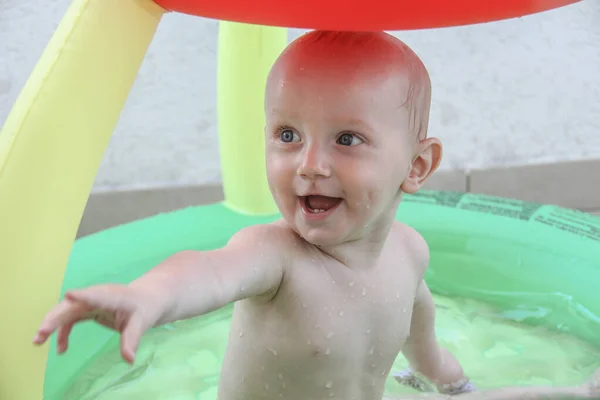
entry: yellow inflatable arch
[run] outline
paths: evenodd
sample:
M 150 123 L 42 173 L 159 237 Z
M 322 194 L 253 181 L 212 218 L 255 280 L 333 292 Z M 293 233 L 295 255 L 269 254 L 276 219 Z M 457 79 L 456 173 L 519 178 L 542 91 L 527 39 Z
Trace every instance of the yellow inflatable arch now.
M 31 340 L 49 305 L 57 302 L 65 269 L 88 196 L 105 150 L 149 45 L 165 11 L 151 0 L 74 0 L 57 29 L 16 102 L 0 134 L 0 265 L 2 272 L 0 283 L 0 309 L 2 316 L 2 340 L 0 344 L 0 399 L 33 400 L 42 398 L 47 352 L 33 347 Z M 268 69 L 287 43 L 287 29 L 220 22 L 218 88 L 219 130 L 225 203 L 240 212 L 259 214 L 277 212 L 265 181 L 262 99 L 264 83 Z

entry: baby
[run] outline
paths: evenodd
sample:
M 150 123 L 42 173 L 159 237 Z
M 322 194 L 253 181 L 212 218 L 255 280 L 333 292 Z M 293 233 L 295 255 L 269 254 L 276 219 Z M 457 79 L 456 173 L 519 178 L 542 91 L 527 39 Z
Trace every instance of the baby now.
M 408 360 L 412 370 L 431 381 L 438 393 L 416 395 L 443 400 L 456 393 L 462 399 L 519 399 L 600 398 L 600 390 L 591 383 L 569 388 L 509 388 L 476 392 L 453 355 L 438 344 L 434 328 L 435 310 L 431 294 L 423 278 L 429 262 L 428 244 L 414 229 L 394 220 L 403 193 L 415 193 L 438 167 L 443 152 L 439 139 L 427 137 L 431 90 L 430 79 L 422 62 L 404 43 L 385 33 L 362 33 L 313 31 L 292 42 L 276 61 L 267 79 L 265 102 L 266 163 L 269 186 L 283 218 L 273 223 L 248 227 L 236 233 L 224 247 L 213 251 L 186 251 L 175 254 L 129 285 L 100 285 L 70 292 L 46 315 L 33 342 L 44 343 L 52 332 L 58 330 L 58 352 L 67 351 L 69 334 L 75 323 L 91 319 L 121 333 L 122 358 L 133 364 L 138 344 L 146 329 L 172 321 L 199 316 L 235 302 L 228 345 L 219 382 L 219 400 L 320 400 L 382 400 L 385 382 L 400 351 Z M 396 375 L 400 382 L 417 386 L 422 383 L 409 372 Z

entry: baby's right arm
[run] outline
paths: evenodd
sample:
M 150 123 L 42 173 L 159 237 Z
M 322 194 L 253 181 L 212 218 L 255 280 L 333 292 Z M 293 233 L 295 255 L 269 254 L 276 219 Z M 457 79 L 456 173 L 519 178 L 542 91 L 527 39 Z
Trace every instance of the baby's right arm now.
M 157 324 L 161 324 L 205 314 L 220 308 L 228 304 L 245 298 L 256 297 L 268 297 L 276 293 L 283 276 L 285 237 L 278 228 L 271 225 L 256 225 L 241 230 L 235 234 L 223 248 L 205 252 L 189 251 L 179 253 L 162 263 L 134 282 L 130 286 L 154 287 L 160 290 L 168 300 L 166 310 Z
M 290 236 L 283 233 L 274 225 L 256 225 L 241 230 L 234 235 L 225 247 L 211 251 L 183 251 L 170 257 L 128 285 L 99 285 L 68 292 L 63 300 L 47 314 L 34 339 L 35 344 L 43 344 L 54 331 L 58 330 L 58 349 L 60 353 L 66 351 L 71 330 L 76 323 L 91 319 L 121 333 L 121 351 L 124 359 L 132 363 L 140 339 L 144 332 L 151 327 L 186 318 L 202 315 L 244 298 L 255 297 L 268 299 L 276 293 L 283 277 L 285 241 Z

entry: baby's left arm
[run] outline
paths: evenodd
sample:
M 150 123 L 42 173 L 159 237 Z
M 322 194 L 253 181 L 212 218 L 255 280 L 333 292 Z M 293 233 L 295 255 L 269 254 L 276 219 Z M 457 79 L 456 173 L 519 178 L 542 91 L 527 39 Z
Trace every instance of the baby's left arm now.
M 461 390 L 468 382 L 461 366 L 454 356 L 446 349 L 440 346 L 435 333 L 435 305 L 431 293 L 423 279 L 418 288 L 414 305 L 409 336 L 406 341 L 403 349 L 403 353 L 413 370 L 423 375 L 433 382 L 441 393 L 453 393 Z

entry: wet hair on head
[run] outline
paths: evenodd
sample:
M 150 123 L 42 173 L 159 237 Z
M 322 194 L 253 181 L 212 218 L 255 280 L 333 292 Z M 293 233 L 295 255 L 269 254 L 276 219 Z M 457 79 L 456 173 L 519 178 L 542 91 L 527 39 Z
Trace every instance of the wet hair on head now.
M 409 113 L 409 130 L 414 132 L 417 141 L 424 140 L 427 136 L 431 99 L 431 83 L 429 74 L 422 61 L 412 49 L 399 39 L 385 32 L 364 32 L 315 30 L 307 33 L 297 39 L 288 47 L 287 52 L 297 45 L 315 47 L 320 45 L 328 47 L 338 46 L 363 49 L 367 51 L 389 51 L 392 59 L 407 77 L 408 85 L 407 97 L 400 106 L 406 107 Z

